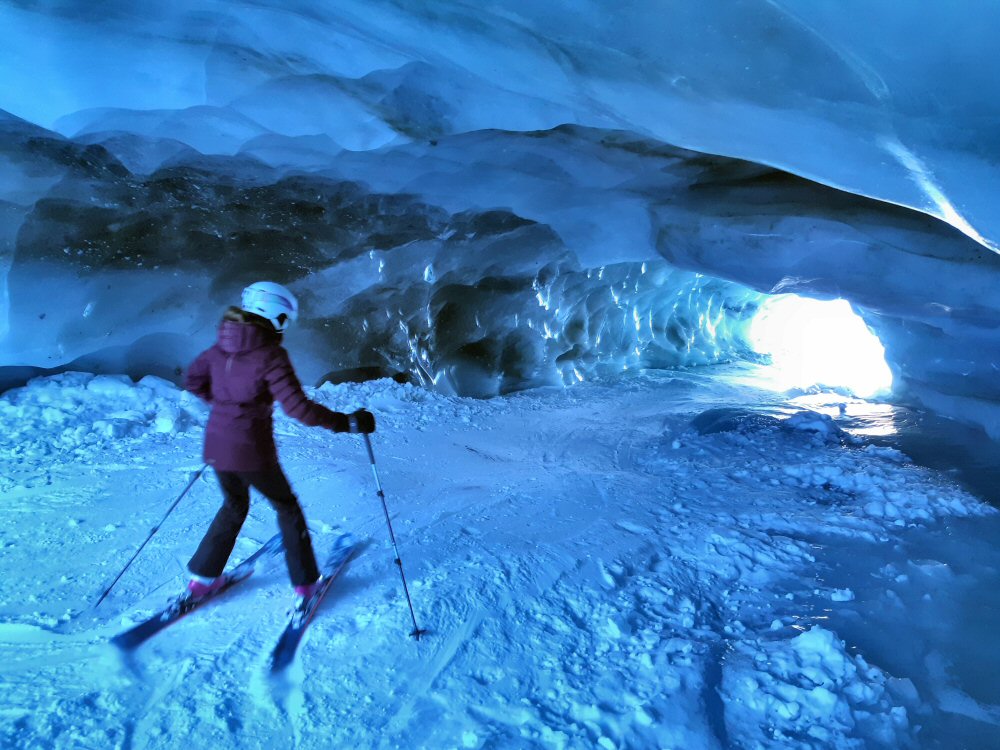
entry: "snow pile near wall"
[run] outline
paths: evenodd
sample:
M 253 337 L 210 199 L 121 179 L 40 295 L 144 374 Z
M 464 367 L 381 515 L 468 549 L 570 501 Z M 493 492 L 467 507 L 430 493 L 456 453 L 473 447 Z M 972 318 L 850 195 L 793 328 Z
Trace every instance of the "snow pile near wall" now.
M 946 506 L 954 515 L 965 515 L 968 511 L 966 505 L 931 489 L 910 488 L 905 481 L 905 468 L 886 463 L 884 453 L 875 450 L 876 459 L 867 471 L 859 473 L 853 465 L 826 464 L 817 466 L 808 462 L 791 462 L 782 468 L 789 481 L 806 488 L 816 488 L 829 492 L 840 493 L 856 502 L 861 502 L 864 516 L 887 519 L 895 525 L 902 526 L 914 521 L 926 521 L 932 517 L 934 507 Z M 864 452 L 871 453 L 870 445 Z
M 750 412 L 740 412 L 744 418 L 729 417 L 722 419 L 717 408 L 692 419 L 694 426 L 710 425 L 711 431 L 699 439 L 699 451 L 723 456 L 730 452 L 739 455 L 752 446 L 766 457 L 771 453 L 781 456 L 781 462 L 765 459 L 758 466 L 735 464 L 730 471 L 734 487 L 745 487 L 749 492 L 760 480 L 776 488 L 794 488 L 809 503 L 810 522 L 825 533 L 862 537 L 875 541 L 883 537 L 886 525 L 901 528 L 931 522 L 938 517 L 979 515 L 985 512 L 983 506 L 953 493 L 952 488 L 918 472 L 908 458 L 895 449 L 868 445 L 844 433 L 830 416 L 810 411 L 796 411 L 785 419 L 750 419 Z M 683 472 L 669 454 L 644 458 L 657 470 L 673 474 Z M 777 528 L 792 530 L 799 521 L 774 517 L 770 522 Z M 817 451 L 823 451 L 824 460 L 816 461 Z
M 130 451 L 135 449 L 134 443 L 156 435 L 165 436 L 187 431 L 204 426 L 207 412 L 196 398 L 159 378 L 148 376 L 135 383 L 127 377 L 68 372 L 59 375 L 37 379 L 25 387 L 11 390 L 0 396 L 0 421 L 5 427 L 0 433 L 0 452 L 7 461 L 85 461 L 105 451 Z
M 305 389 L 309 395 L 332 410 L 348 413 L 363 407 L 379 414 L 379 425 L 384 424 L 387 429 L 412 429 L 418 431 L 430 430 L 443 424 L 468 424 L 477 416 L 501 408 L 488 402 L 477 403 L 465 398 L 447 396 L 410 384 L 400 384 L 385 379 L 364 383 L 335 385 L 327 383 L 316 389 Z M 282 417 L 283 421 L 291 422 L 287 417 Z
M 34 379 L 26 386 L 0 394 L 0 419 L 6 428 L 0 434 L 0 456 L 12 462 L 36 463 L 53 460 L 88 461 L 103 452 L 127 453 L 139 450 L 143 442 L 156 442 L 189 433 L 200 435 L 210 411 L 200 400 L 167 381 L 150 375 L 135 383 L 128 377 L 69 372 Z M 349 412 L 362 408 L 375 410 L 386 429 L 401 428 L 425 431 L 443 423 L 469 423 L 475 414 L 491 411 L 490 405 L 437 394 L 413 385 L 383 380 L 360 384 L 325 384 L 317 389 L 305 388 L 308 396 L 336 411 Z M 274 414 L 279 434 L 302 435 L 310 430 L 289 417 L 276 404 Z

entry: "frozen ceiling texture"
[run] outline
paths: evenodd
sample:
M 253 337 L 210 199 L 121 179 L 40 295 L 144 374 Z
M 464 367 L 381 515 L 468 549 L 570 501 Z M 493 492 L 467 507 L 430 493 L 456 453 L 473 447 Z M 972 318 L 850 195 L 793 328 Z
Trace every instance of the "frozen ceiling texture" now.
M 1000 31 L 1000 6 L 981 0 L 953 4 L 738 0 L 711 2 L 456 2 L 447 0 L 302 2 L 8 2 L 0 7 L 0 275 L 0 366 L 7 383 L 53 367 L 172 376 L 209 340 L 219 314 L 246 282 L 272 277 L 300 293 L 305 315 L 289 341 L 305 381 L 344 377 L 347 370 L 406 374 L 443 391 L 486 396 L 536 384 L 564 383 L 633 368 L 704 364 L 747 354 L 746 328 L 764 293 L 783 291 L 849 299 L 885 343 L 898 394 L 1000 433 L 1000 260 L 998 64 L 992 48 Z

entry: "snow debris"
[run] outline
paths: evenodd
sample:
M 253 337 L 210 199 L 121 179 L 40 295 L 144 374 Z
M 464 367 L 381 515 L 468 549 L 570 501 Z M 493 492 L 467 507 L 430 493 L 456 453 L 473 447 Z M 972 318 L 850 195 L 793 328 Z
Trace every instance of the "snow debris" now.
M 736 643 L 723 668 L 722 693 L 727 706 L 726 721 L 729 732 L 744 738 L 740 746 L 757 748 L 774 747 L 777 742 L 784 748 L 896 748 L 915 747 L 918 728 L 910 720 L 912 693 L 896 689 L 895 683 L 881 670 L 867 663 L 863 657 L 850 655 L 844 643 L 833 633 L 819 626 L 814 627 L 790 640 L 755 639 Z
M 180 390 L 168 381 L 148 375 L 135 384 L 129 377 L 68 372 L 34 380 L 24 387 L 8 391 L 0 396 L 0 421 L 5 427 L 0 433 L 0 456 L 13 460 L 29 456 L 71 459 L 85 459 L 125 441 L 135 441 L 157 434 L 167 436 L 201 427 L 205 422 L 208 412 L 195 397 Z
M 826 438 L 839 438 L 843 433 L 830 416 L 808 410 L 803 410 L 794 414 L 782 423 L 788 429 L 815 433 Z
M 430 634 L 416 648 L 407 639 L 410 625 L 365 453 L 354 438 L 301 427 L 275 410 L 281 458 L 306 511 L 318 552 L 341 527 L 369 540 L 303 646 L 283 695 L 273 693 L 256 673 L 288 611 L 286 572 L 280 563 L 218 605 L 177 626 L 136 657 L 162 684 L 120 679 L 85 649 L 162 604 L 164 593 L 182 585 L 183 564 L 219 500 L 212 480 L 195 486 L 95 616 L 90 605 L 121 561 L 134 553 L 196 465 L 207 408 L 164 380 L 67 374 L 38 380 L 0 398 L 2 457 L 18 460 L 20 477 L 4 479 L 0 549 L 9 568 L 38 574 L 0 578 L 1 685 L 12 721 L 0 731 L 0 746 L 163 746 L 196 733 L 224 750 L 251 744 L 308 748 L 371 746 L 373 736 L 399 747 L 797 748 L 823 750 L 905 748 L 954 728 L 936 717 L 934 700 L 958 678 L 926 669 L 927 649 L 947 652 L 959 595 L 980 600 L 983 577 L 1000 566 L 994 547 L 997 514 L 938 473 L 913 464 L 897 451 L 847 444 L 821 419 L 802 417 L 803 430 L 749 417 L 750 408 L 718 409 L 704 420 L 705 434 L 685 432 L 696 409 L 719 401 L 718 390 L 695 374 L 680 403 L 669 381 L 636 378 L 621 388 L 587 382 L 570 391 L 543 389 L 489 401 L 444 396 L 387 380 L 307 389 L 314 398 L 341 412 L 368 407 L 378 416 L 377 457 L 417 617 Z M 239 558 L 275 532 L 271 509 L 255 500 L 237 548 Z M 81 564 L 67 571 L 58 552 L 71 545 Z M 967 544 L 981 521 L 984 537 L 972 552 Z
M 317 389 L 305 389 L 310 396 L 330 409 L 347 413 L 363 407 L 378 414 L 380 425 L 384 424 L 393 427 L 405 425 L 409 428 L 420 431 L 440 425 L 444 421 L 469 422 L 474 414 L 497 410 L 492 402 L 442 395 L 408 383 L 400 384 L 388 378 L 360 383 L 324 384 Z

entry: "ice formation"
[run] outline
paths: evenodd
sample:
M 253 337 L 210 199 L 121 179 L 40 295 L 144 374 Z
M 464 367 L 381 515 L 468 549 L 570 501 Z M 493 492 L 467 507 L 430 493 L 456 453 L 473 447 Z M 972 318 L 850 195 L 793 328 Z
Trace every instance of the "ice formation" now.
M 10 384 L 38 372 L 71 368 L 174 378 L 248 275 L 277 276 L 303 295 L 308 317 L 297 342 L 307 380 L 349 377 L 342 371 L 401 372 L 445 391 L 482 395 L 642 366 L 686 365 L 737 358 L 747 353 L 746 327 L 764 292 L 785 291 L 849 299 L 884 343 L 898 394 L 1000 433 L 996 371 L 1000 216 L 995 210 L 995 61 L 991 47 L 999 11 L 978 5 L 974 17 L 944 5 L 900 7 L 746 0 L 735 5 L 633 3 L 610 14 L 597 3 L 493 2 L 488 8 L 447 0 L 428 3 L 182 2 L 141 10 L 121 1 L 86 10 L 73 3 L 0 7 L 1 75 L 7 85 L 0 102 L 0 213 L 0 379 Z

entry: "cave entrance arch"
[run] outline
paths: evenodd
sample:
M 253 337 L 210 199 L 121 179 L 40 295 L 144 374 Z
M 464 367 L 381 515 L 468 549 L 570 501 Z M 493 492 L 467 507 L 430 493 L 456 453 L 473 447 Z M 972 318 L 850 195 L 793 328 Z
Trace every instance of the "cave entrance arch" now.
M 767 373 L 768 385 L 780 391 L 817 385 L 829 388 L 846 389 L 859 398 L 870 398 L 886 392 L 892 387 L 892 375 L 885 359 L 884 346 L 845 299 L 819 300 L 792 294 L 767 296 L 752 321 L 749 332 L 750 343 L 758 353 L 771 356 L 771 364 Z

